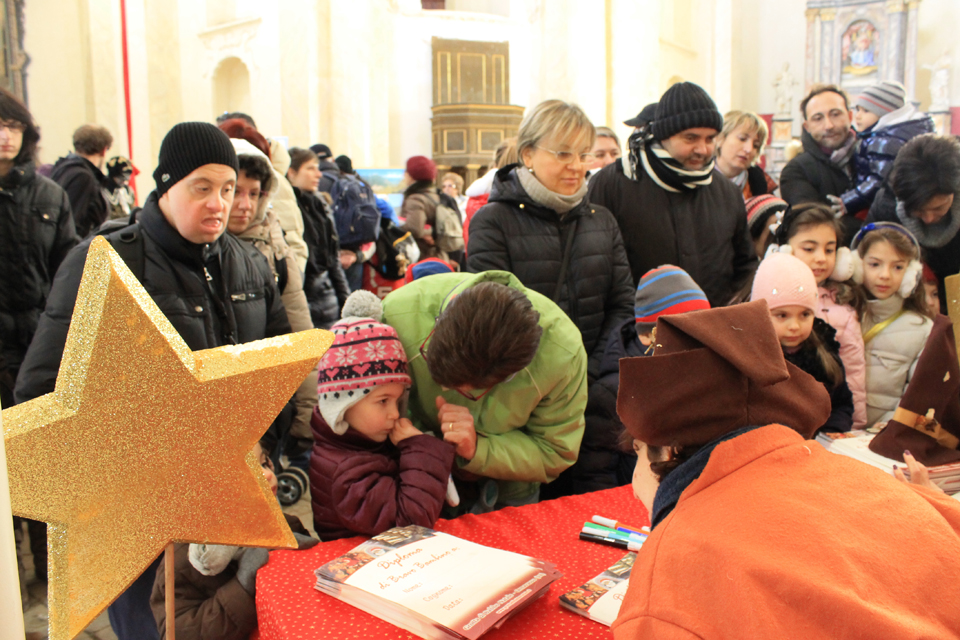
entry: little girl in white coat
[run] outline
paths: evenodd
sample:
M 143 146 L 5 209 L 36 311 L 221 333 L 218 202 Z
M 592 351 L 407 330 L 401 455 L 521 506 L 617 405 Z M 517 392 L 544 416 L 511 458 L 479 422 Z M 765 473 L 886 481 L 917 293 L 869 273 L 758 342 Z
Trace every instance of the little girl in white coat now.
M 864 225 L 852 244 L 862 261 L 862 285 L 868 299 L 860 319 L 866 355 L 867 426 L 885 424 L 892 416 L 911 378 L 933 324 L 924 303 L 925 294 L 921 284 L 922 265 L 919 260 L 920 249 L 916 239 L 906 228 L 894 223 L 879 222 Z

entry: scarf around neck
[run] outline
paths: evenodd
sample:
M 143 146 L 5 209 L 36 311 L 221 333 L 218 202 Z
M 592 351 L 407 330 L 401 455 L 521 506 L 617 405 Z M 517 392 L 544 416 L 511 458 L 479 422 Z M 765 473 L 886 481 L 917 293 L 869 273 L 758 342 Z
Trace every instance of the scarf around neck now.
M 656 493 L 651 516 L 651 531 L 671 513 L 676 506 L 683 491 L 700 476 L 705 468 L 714 449 L 723 442 L 744 434 L 761 426 L 747 426 L 728 433 L 704 445 L 691 457 L 682 463 L 667 475 L 661 483 Z
M 535 202 L 558 213 L 562 217 L 579 205 L 586 195 L 588 190 L 586 179 L 582 182 L 577 192 L 571 195 L 562 195 L 548 189 L 540 182 L 530 170 L 519 165 L 514 171 L 518 178 L 522 187 Z
M 858 138 L 852 131 L 842 146 L 833 151 L 829 154 L 830 162 L 836 166 L 846 171 L 849 165 L 849 162 L 856 150 L 856 145 Z
M 631 177 L 636 180 L 639 174 L 638 163 L 642 163 L 643 169 L 656 184 L 665 190 L 676 193 L 695 190 L 697 187 L 711 185 L 714 166 L 713 158 L 702 170 L 687 170 L 666 151 L 661 144 L 653 139 L 652 134 L 643 130 L 633 135 L 628 140 L 630 152 Z
M 935 248 L 943 247 L 955 237 L 960 229 L 960 211 L 958 211 L 958 203 L 960 198 L 955 198 L 955 203 L 945 217 L 936 223 L 927 224 L 907 213 L 904 204 L 901 200 L 896 199 L 896 215 L 901 224 L 913 234 L 922 247 Z

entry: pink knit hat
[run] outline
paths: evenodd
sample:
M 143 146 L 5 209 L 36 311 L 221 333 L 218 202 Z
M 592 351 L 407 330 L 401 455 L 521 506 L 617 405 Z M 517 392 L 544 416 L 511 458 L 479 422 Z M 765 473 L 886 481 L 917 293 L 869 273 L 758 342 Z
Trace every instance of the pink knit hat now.
M 751 300 L 765 299 L 770 310 L 782 307 L 796 305 L 815 311 L 818 299 L 817 284 L 811 269 L 797 257 L 784 253 L 774 252 L 761 262 L 756 273 L 751 293 Z
M 408 371 L 406 354 L 395 330 L 391 327 L 369 318 L 350 317 L 337 322 L 331 329 L 335 335 L 334 343 L 321 359 L 318 368 L 319 411 L 326 422 L 335 433 L 342 435 L 349 425 L 343 420 L 344 412 L 359 401 L 375 387 L 392 383 L 400 383 L 408 387 L 413 383 Z

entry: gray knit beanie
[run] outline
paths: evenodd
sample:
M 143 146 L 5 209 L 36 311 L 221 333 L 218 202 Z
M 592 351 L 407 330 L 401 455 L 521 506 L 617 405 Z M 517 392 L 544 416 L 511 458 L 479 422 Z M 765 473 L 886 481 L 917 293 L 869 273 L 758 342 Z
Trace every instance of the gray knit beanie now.
M 167 133 L 161 144 L 157 166 L 153 174 L 158 198 L 171 187 L 198 168 L 208 164 L 221 164 L 234 169 L 235 173 L 239 173 L 238 158 L 229 137 L 215 125 L 204 122 L 184 122 L 176 125 Z
M 689 128 L 711 128 L 719 132 L 723 129 L 723 119 L 714 102 L 705 90 L 698 85 L 690 82 L 681 82 L 673 85 L 666 91 L 658 102 L 655 119 L 650 125 L 654 138 L 659 142 Z
M 901 83 L 893 81 L 882 81 L 866 88 L 856 99 L 853 106 L 858 106 L 880 117 L 905 106 L 905 89 Z

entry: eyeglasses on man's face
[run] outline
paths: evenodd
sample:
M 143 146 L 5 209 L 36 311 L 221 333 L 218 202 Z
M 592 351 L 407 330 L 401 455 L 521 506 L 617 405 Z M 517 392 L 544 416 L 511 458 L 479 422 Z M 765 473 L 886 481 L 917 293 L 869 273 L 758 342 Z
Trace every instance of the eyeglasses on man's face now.
M 577 153 L 566 151 L 556 151 L 537 145 L 536 148 L 546 151 L 554 155 L 559 163 L 567 165 L 572 163 L 577 159 L 582 164 L 589 164 L 596 161 L 596 155 L 591 152 Z

